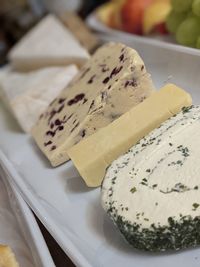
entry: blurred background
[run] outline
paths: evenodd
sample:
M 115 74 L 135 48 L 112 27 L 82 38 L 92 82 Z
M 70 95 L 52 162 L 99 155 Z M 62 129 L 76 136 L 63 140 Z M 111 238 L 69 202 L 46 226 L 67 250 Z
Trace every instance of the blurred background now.
M 98 6 L 106 2 L 106 0 L 56 0 L 1 0 L 0 3 L 0 65 L 6 64 L 6 55 L 10 47 L 14 45 L 23 35 L 43 17 L 48 13 L 53 13 L 58 15 L 66 10 L 67 11 L 75 12 L 83 18 L 83 19 L 90 13 Z
M 55 0 L 0 0 L 0 65 L 6 64 L 6 56 L 8 51 L 16 42 L 48 13 L 56 14 L 60 18 L 61 14 L 68 12 L 64 19 L 64 23 L 82 44 L 82 38 L 85 33 L 80 36 L 80 30 L 77 22 L 72 15 L 79 16 L 84 19 L 95 10 L 94 15 L 99 27 L 100 23 L 108 28 L 106 29 L 121 31 L 136 35 L 143 35 L 150 38 L 156 38 L 165 41 L 200 49 L 200 0 Z M 89 47 L 84 47 L 91 52 Z M 76 23 L 77 29 L 73 28 Z M 113 31 L 108 32 L 113 33 Z

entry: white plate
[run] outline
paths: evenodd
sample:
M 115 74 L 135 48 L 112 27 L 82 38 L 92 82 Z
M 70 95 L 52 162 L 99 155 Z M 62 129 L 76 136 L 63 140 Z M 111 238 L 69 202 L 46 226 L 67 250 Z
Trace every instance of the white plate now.
M 197 55 L 200 55 L 200 50 L 198 49 L 187 47 L 177 44 L 174 38 L 170 35 L 157 35 L 141 36 L 133 34 L 110 28 L 101 22 L 96 15 L 96 13 L 94 12 L 88 16 L 86 21 L 89 27 L 98 32 L 100 32 L 108 35 L 109 36 L 114 36 L 122 40 L 125 38 L 126 39 L 133 43 L 138 41 L 143 43 L 150 44 L 156 46 L 161 46 L 164 48 L 177 49 L 175 50 L 181 51 L 187 53 L 193 53 Z
M 7 181 L 6 176 L 2 168 L 0 166 L 0 243 L 8 245 L 12 248 L 21 267 L 55 267 L 44 240 L 38 226 L 32 213 L 22 198 L 13 186 Z
M 177 266 L 186 267 L 190 266 L 195 267 L 200 266 L 200 248 L 173 253 L 153 254 L 136 251 L 125 242 L 104 212 L 100 204 L 100 189 L 89 189 L 85 186 L 71 162 L 53 169 L 36 146 L 30 136 L 21 133 L 13 119 L 1 105 L 0 110 L 0 161 L 9 174 L 10 178 L 17 186 L 26 200 L 37 215 L 64 250 L 77 266 L 88 267 L 103 267 L 112 266 L 119 267 L 123 266 L 130 267 L 160 267 Z M 200 57 L 192 53 L 188 54 L 168 48 L 160 46 L 156 46 L 137 41 L 134 46 L 142 56 L 146 63 L 149 71 L 150 71 L 157 86 L 161 86 L 169 80 L 185 88 L 192 94 L 195 103 L 200 103 L 200 77 L 199 73 L 200 67 Z M 123 41 L 131 46 L 131 41 L 124 38 Z

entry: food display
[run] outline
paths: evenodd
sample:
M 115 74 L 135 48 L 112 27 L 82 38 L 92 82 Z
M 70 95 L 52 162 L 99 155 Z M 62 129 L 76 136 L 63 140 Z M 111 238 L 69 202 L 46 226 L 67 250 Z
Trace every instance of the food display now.
M 106 126 L 126 112 L 131 108 L 135 106 L 151 95 L 154 91 L 154 87 L 150 76 L 147 72 L 143 61 L 135 50 L 120 44 L 110 43 L 99 48 L 96 52 L 81 70 L 70 86 L 64 90 L 50 105 L 48 109 L 41 115 L 35 127 L 33 127 L 32 134 L 39 147 L 45 155 L 50 161 L 53 166 L 57 166 L 69 160 L 68 151 L 72 146 L 76 144 L 81 140 L 94 133 L 99 129 Z
M 88 186 L 93 187 L 100 186 L 104 178 L 107 167 L 119 156 L 126 152 L 132 145 L 137 143 L 141 138 L 160 125 L 161 123 L 177 113 L 184 107 L 190 106 L 192 102 L 190 95 L 180 88 L 179 88 L 172 84 L 169 84 L 152 94 L 152 95 L 142 103 L 133 108 L 112 123 L 97 132 L 71 148 L 68 153 L 71 159 Z
M 87 212 L 87 220 L 83 224 L 88 223 L 91 207 L 97 209 L 93 201 L 91 206 L 87 195 L 93 196 L 99 192 L 103 209 L 119 231 L 132 247 L 145 251 L 157 252 L 169 250 L 177 250 L 194 247 L 200 245 L 200 222 L 199 169 L 200 163 L 199 154 L 200 106 L 192 104 L 192 97 L 187 91 L 172 83 L 154 81 L 162 87 L 156 89 L 148 70 L 149 62 L 145 63 L 136 50 L 124 44 L 111 42 L 102 44 L 90 57 L 88 53 L 54 15 L 49 15 L 43 20 L 16 45 L 9 54 L 10 62 L 7 67 L 0 72 L 0 92 L 1 98 L 24 131 L 30 134 L 28 143 L 23 143 L 20 156 L 9 151 L 8 160 L 0 155 L 0 161 L 5 164 L 4 169 L 9 175 L 9 167 L 12 171 L 9 177 L 14 177 L 15 162 L 17 158 L 16 184 L 20 183 L 20 177 L 27 182 L 27 191 L 31 196 L 30 205 L 34 205 L 33 195 L 52 212 L 50 216 L 41 209 L 40 214 L 44 214 L 48 219 L 58 217 L 58 230 L 68 231 L 67 227 L 74 221 L 71 217 L 67 222 L 61 216 L 67 209 L 60 206 L 61 202 L 72 210 L 76 204 L 84 203 L 81 215 Z M 183 44 L 193 46 L 200 41 L 197 27 L 186 34 L 182 34 L 187 27 L 197 25 L 199 8 L 198 1 L 184 1 L 180 9 L 180 1 L 156 0 L 146 0 L 136 1 L 116 0 L 108 3 L 97 11 L 101 19 L 111 27 L 138 34 L 165 33 L 169 30 Z M 49 192 L 47 180 L 38 182 L 31 188 L 32 179 L 26 178 L 38 168 L 39 177 L 45 176 L 53 186 Z M 13 257 L 9 248 L 0 246 L 0 267 L 1 265 L 1 253 Z M 153 61 L 156 69 L 161 66 L 156 57 Z M 106 232 L 107 222 L 106 220 L 99 231 Z M 42 191 L 52 199 L 52 203 L 47 202 Z M 84 195 L 84 200 L 76 199 L 78 192 Z M 30 164 L 29 156 L 32 150 L 34 155 Z M 86 187 L 99 187 L 99 190 L 90 190 Z M 52 225 L 56 226 L 56 220 L 52 220 Z M 52 35 L 47 33 L 51 27 Z M 2 145 L 4 154 L 6 145 Z M 27 168 L 25 173 L 20 168 Z M 78 219 L 76 210 L 74 218 Z M 185 38 L 190 35 L 186 44 Z M 64 190 L 64 201 L 61 195 Z M 6 135 L 10 131 L 7 126 Z M 54 186 L 60 181 L 59 187 Z M 108 241 L 103 239 L 102 244 Z M 18 131 L 17 135 L 23 136 Z M 70 235 L 74 233 L 70 230 Z
M 97 9 L 96 14 L 97 18 L 106 25 L 111 28 L 134 34 L 148 36 L 152 38 L 158 38 L 163 36 L 161 35 L 169 36 L 168 40 L 175 40 L 179 44 L 195 48 L 200 48 L 200 0 L 129 0 L 119 1 L 115 1 L 111 1 Z M 117 16 L 117 20 L 112 18 Z
M 9 246 L 1 245 L 0 246 L 0 266 L 3 267 L 19 267 L 19 264 L 17 262 L 14 254 Z

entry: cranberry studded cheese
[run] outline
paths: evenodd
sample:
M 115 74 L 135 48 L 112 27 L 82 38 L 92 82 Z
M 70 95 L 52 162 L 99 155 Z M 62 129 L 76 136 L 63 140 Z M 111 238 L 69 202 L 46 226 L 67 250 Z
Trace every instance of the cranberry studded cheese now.
M 39 147 L 49 160 L 53 166 L 57 166 L 69 160 L 68 149 L 84 138 L 94 133 L 99 129 L 106 126 L 113 121 L 149 96 L 154 92 L 154 87 L 150 76 L 147 72 L 143 61 L 135 50 L 118 43 L 108 43 L 97 50 L 93 56 L 82 68 L 80 72 L 75 78 L 67 89 L 62 92 L 50 105 L 46 111 L 41 115 L 39 120 L 33 129 L 32 134 Z

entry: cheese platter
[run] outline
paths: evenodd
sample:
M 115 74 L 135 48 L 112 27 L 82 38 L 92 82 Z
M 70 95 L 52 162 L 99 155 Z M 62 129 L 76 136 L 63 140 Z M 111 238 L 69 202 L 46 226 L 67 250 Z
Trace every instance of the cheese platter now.
M 126 243 L 109 218 L 106 214 L 101 206 L 101 197 L 100 188 L 92 189 L 86 187 L 73 163 L 70 161 L 53 169 L 50 164 L 38 148 L 30 135 L 24 134 L 16 123 L 13 118 L 1 102 L 0 111 L 0 130 L 1 134 L 0 143 L 0 163 L 5 171 L 10 182 L 15 185 L 29 205 L 63 249 L 77 266 L 85 267 L 108 266 L 160 266 L 168 266 L 175 263 L 178 266 L 199 266 L 199 248 L 184 250 L 177 252 L 167 252 L 157 253 L 143 252 L 135 249 Z M 168 83 L 174 83 L 183 88 L 192 96 L 193 104 L 200 104 L 200 98 L 199 87 L 200 79 L 198 75 L 199 63 L 199 57 L 190 48 L 187 53 L 174 47 L 174 48 L 161 45 L 154 46 L 154 44 L 144 42 L 139 39 L 134 42 L 128 38 L 124 38 L 123 43 L 137 50 L 144 61 L 147 69 L 151 75 L 156 88 L 160 88 L 164 86 Z M 119 41 L 118 37 L 108 37 L 100 35 L 99 36 L 103 43 L 110 41 L 117 42 Z M 103 187 L 105 190 L 107 183 L 107 178 Z M 148 210 L 148 201 L 146 201 L 146 207 Z M 106 205 L 104 201 L 104 208 L 107 209 Z

